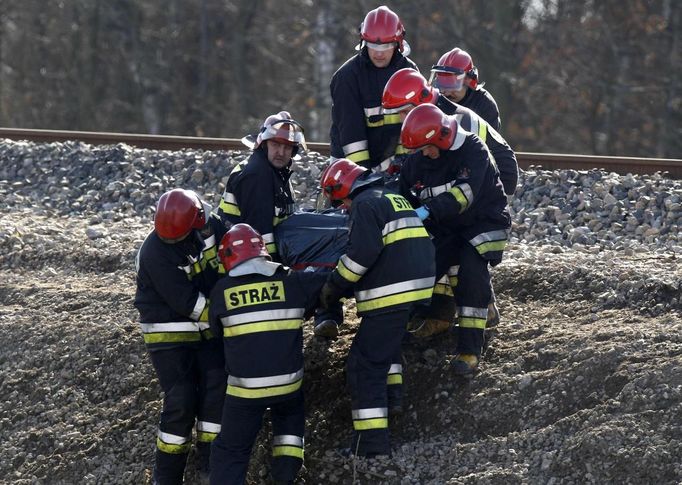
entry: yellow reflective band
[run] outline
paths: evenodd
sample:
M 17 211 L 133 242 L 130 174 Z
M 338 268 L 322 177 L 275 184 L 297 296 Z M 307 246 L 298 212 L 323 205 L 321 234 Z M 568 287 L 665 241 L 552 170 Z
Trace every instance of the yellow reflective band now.
M 481 140 L 485 143 L 487 135 L 487 124 L 482 120 L 479 121 L 478 131 L 478 135 Z
M 354 420 L 353 423 L 354 429 L 358 431 L 364 430 L 388 428 L 388 418 L 373 418 L 375 419 L 358 420 Z
M 181 454 L 188 453 L 191 447 L 191 443 L 187 443 L 179 445 L 175 444 L 171 444 L 163 442 L 159 437 L 156 443 L 158 449 L 166 453 L 173 454 Z
M 403 379 L 402 374 L 389 374 L 387 380 L 387 385 L 398 385 L 403 383 Z
M 357 307 L 357 311 L 369 311 L 392 306 L 420 300 L 430 299 L 433 292 L 433 287 L 423 289 L 376 298 L 371 300 L 361 301 L 356 301 Z
M 273 456 L 291 456 L 303 460 L 304 456 L 304 451 L 302 448 L 291 446 L 274 446 L 273 451 Z
M 200 341 L 201 339 L 199 332 L 165 332 L 161 333 L 144 333 L 144 342 L 147 344 L 168 343 L 191 342 Z
M 282 281 L 268 281 L 270 282 L 256 283 L 232 287 L 224 290 L 223 294 L 226 306 L 228 310 L 259 304 L 275 302 L 285 302 L 286 298 Z
M 250 399 L 259 398 L 278 396 L 292 393 L 300 389 L 302 382 L 302 378 L 292 384 L 282 386 L 268 387 L 253 389 L 245 388 L 232 385 L 228 385 L 227 388 L 226 394 L 238 397 Z
M 207 443 L 214 441 L 218 434 L 219 433 L 214 433 L 208 432 L 202 431 L 204 432 L 197 432 L 197 441 Z
M 266 248 L 269 254 L 275 254 L 277 251 L 277 247 L 275 242 L 266 244 Z
M 208 322 L 209 305 L 209 301 L 207 299 L 204 309 L 201 314 L 198 321 L 207 322 Z
M 269 331 L 296 330 L 302 327 L 302 319 L 293 319 L 291 320 L 266 321 L 240 325 L 224 327 L 223 332 L 224 337 L 232 337 L 247 334 Z
M 370 128 L 374 128 L 383 126 L 384 125 L 384 121 L 385 120 L 381 119 L 375 122 L 371 122 L 368 117 L 367 119 L 366 117 L 366 126 Z
M 410 153 L 410 150 L 406 148 L 401 144 L 399 144 L 396 149 L 395 154 L 397 155 L 406 154 Z
M 389 199 L 395 212 L 410 210 L 413 210 L 413 208 L 409 202 L 403 197 L 397 194 L 392 194 L 388 193 L 383 196 Z M 399 221 L 395 221 L 396 223 Z
M 456 186 L 447 191 L 459 202 L 460 206 L 460 214 L 466 209 L 468 205 L 468 201 L 462 190 L 457 186 Z
M 219 208 L 223 213 L 232 215 L 237 216 L 241 216 L 241 213 L 239 208 L 237 205 L 229 203 L 223 199 L 222 198 L 219 204 Z
M 428 238 L 429 236 L 425 228 L 423 227 L 408 228 L 400 229 L 391 233 L 387 235 L 382 238 L 384 246 L 404 239 L 415 238 Z
M 368 150 L 362 150 L 357 152 L 356 152 L 346 156 L 347 159 L 357 163 L 366 161 L 370 159 L 369 152 Z
M 433 290 L 433 294 L 443 295 L 450 296 L 454 296 L 453 288 L 449 285 L 441 283 L 436 283 Z
M 457 320 L 458 324 L 459 324 L 460 328 L 469 328 L 476 329 L 485 330 L 486 326 L 486 320 L 487 319 L 483 318 L 463 317 L 459 316 Z
M 356 282 L 360 280 L 361 276 L 355 273 L 346 267 L 341 259 L 337 264 L 336 269 L 341 276 L 345 279 L 351 282 Z
M 384 117 L 384 124 L 401 124 L 402 122 L 399 112 L 394 114 L 385 114 Z
M 505 249 L 507 241 L 503 240 L 501 241 L 492 241 L 481 244 L 476 247 L 477 252 L 482 255 L 488 252 L 502 251 Z
M 288 215 L 284 215 L 282 216 L 274 216 L 273 219 L 272 224 L 273 222 L 273 226 L 276 226 L 288 218 Z
M 215 337 L 210 329 L 206 329 L 201 331 L 201 334 L 205 340 L 209 340 Z

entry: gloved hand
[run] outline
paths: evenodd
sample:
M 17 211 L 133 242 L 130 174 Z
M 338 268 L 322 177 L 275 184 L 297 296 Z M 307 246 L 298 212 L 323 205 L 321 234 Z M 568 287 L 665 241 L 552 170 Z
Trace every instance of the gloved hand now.
M 420 219 L 422 221 L 429 217 L 430 212 L 428 208 L 426 206 L 422 206 L 416 209 L 415 210 L 415 211 Z
M 328 309 L 329 307 L 340 299 L 344 291 L 339 287 L 330 279 L 324 284 L 321 290 L 319 297 L 320 307 L 324 309 Z

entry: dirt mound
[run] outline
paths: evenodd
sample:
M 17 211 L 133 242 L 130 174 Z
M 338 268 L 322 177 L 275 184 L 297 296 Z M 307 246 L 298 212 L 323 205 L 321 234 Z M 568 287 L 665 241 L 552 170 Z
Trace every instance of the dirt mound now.
M 357 324 L 351 299 L 340 338 L 327 343 L 313 339 L 310 327 L 305 328 L 307 425 L 305 483 L 457 484 L 462 483 L 680 483 L 682 479 L 682 325 L 679 296 L 680 263 L 673 255 L 593 251 L 589 247 L 568 249 L 517 244 L 493 273 L 503 318 L 476 377 L 470 381 L 456 380 L 448 370 L 455 343 L 452 333 L 404 346 L 406 401 L 405 413 L 390 423 L 395 445 L 392 459 L 350 461 L 338 452 L 348 441 L 351 426 L 349 401 L 344 388 L 344 360 Z M 0 474 L 7 483 L 147 484 L 153 460 L 154 437 L 162 397 L 137 326 L 137 313 L 132 305 L 134 290 L 133 255 L 151 226 L 141 219 L 102 222 L 85 216 L 62 218 L 46 211 L 16 210 L 0 213 L 0 263 L 5 271 L 0 287 L 0 389 L 0 438 L 3 443 Z M 266 483 L 270 436 L 266 427 L 255 450 L 250 475 L 251 483 Z M 187 483 L 198 483 L 190 464 Z

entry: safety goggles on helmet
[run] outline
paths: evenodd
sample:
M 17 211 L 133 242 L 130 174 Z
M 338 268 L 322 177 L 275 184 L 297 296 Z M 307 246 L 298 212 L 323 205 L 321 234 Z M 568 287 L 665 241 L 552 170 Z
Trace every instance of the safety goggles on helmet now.
M 466 74 L 463 70 L 442 66 L 434 66 L 432 69 L 429 84 L 434 87 L 442 91 L 458 91 L 463 88 Z
M 292 145 L 300 145 L 305 151 L 307 148 L 303 128 L 299 123 L 293 120 L 284 119 L 286 120 L 277 121 L 265 127 L 260 136 L 260 140 L 267 140 L 271 139 L 281 143 Z
M 376 51 L 388 51 L 393 49 L 397 47 L 397 42 L 379 43 L 370 42 L 364 41 L 364 42 L 367 47 Z

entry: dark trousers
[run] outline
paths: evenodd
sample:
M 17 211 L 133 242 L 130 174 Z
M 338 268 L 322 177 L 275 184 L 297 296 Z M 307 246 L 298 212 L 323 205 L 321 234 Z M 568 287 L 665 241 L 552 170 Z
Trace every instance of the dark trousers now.
M 154 480 L 160 485 L 174 485 L 183 483 L 184 470 L 191 444 L 192 429 L 196 421 L 201 424 L 202 431 L 198 435 L 197 451 L 207 457 L 210 449 L 206 444 L 217 436 L 225 393 L 227 377 L 224 368 L 224 359 L 221 339 L 213 339 L 202 343 L 198 348 L 184 347 L 150 352 L 150 356 L 164 394 L 164 400 L 159 425 L 154 473 Z
M 294 396 L 279 402 L 267 404 L 244 403 L 237 399 L 228 398 L 225 402 L 222 419 L 223 426 L 220 434 L 211 446 L 211 462 L 210 485 L 240 485 L 245 483 L 251 451 L 262 425 L 263 415 L 268 407 L 271 411 L 273 434 L 273 458 L 271 468 L 273 480 L 286 482 L 294 480 L 303 463 L 303 444 L 305 417 L 303 393 L 299 391 Z
M 343 305 L 340 301 L 332 304 L 326 309 L 316 309 L 315 313 L 314 322 L 314 326 L 316 326 L 320 323 L 326 320 L 334 320 L 339 327 L 343 322 Z
M 400 352 L 400 348 L 410 314 L 409 310 L 402 310 L 388 313 L 363 317 L 350 349 L 347 361 L 347 380 L 350 393 L 354 431 L 351 446 L 351 452 L 361 455 L 390 454 L 388 423 L 388 412 L 387 375 L 392 362 Z
M 437 278 L 441 277 L 452 266 L 458 265 L 457 285 L 453 292 L 458 312 L 457 341 L 456 353 L 473 354 L 480 357 L 484 340 L 485 323 L 487 318 L 487 308 L 492 298 L 492 291 L 489 264 L 468 242 L 456 237 L 436 241 L 436 264 Z

